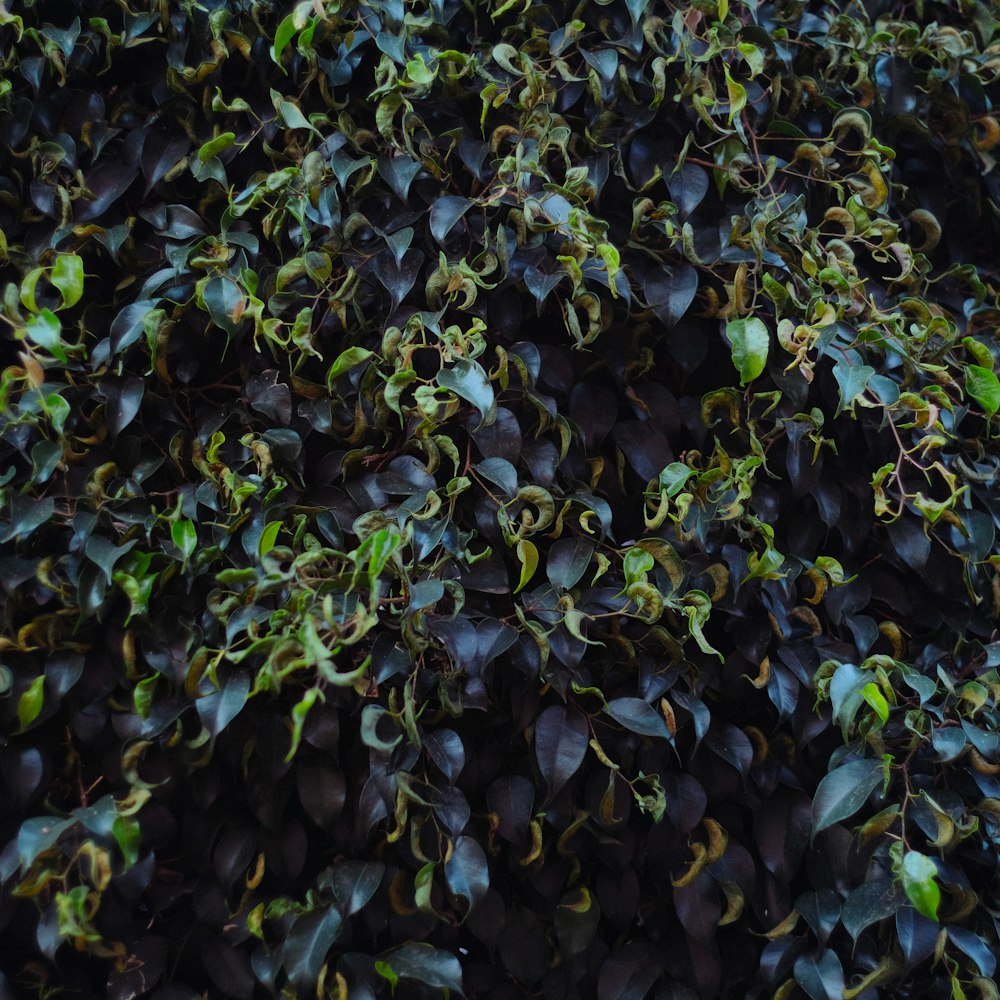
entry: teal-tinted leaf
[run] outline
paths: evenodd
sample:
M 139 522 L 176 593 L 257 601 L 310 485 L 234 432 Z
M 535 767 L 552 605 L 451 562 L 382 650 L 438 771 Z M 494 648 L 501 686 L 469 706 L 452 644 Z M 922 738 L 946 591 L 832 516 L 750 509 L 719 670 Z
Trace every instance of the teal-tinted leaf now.
M 684 162 L 676 168 L 668 180 L 668 189 L 672 200 L 677 206 L 681 220 L 686 219 L 703 200 L 709 189 L 709 177 L 706 170 L 696 164 Z
M 84 551 L 88 559 L 100 568 L 105 577 L 108 587 L 112 584 L 114 568 L 115 564 L 137 544 L 137 539 L 133 539 L 123 545 L 118 546 L 102 536 L 94 534 L 87 539 L 84 547 Z
M 966 389 L 969 395 L 981 405 L 988 417 L 992 417 L 1000 408 L 1000 381 L 992 370 L 977 365 L 969 364 L 966 369 Z
M 44 699 L 44 675 L 39 675 L 21 695 L 18 701 L 17 714 L 19 729 L 23 733 L 36 719 L 42 710 Z
M 862 807 L 870 794 L 883 780 L 884 766 L 882 761 L 866 759 L 852 761 L 837 768 L 825 776 L 819 784 L 812 805 L 813 836 L 832 825 L 850 817 Z
M 0 529 L 0 543 L 4 543 L 18 537 L 26 537 L 52 518 L 55 506 L 53 498 L 49 497 L 37 501 L 27 497 L 12 496 L 10 500 L 10 521 Z
M 221 690 L 199 699 L 196 704 L 201 721 L 213 739 L 226 728 L 245 706 L 250 690 L 250 678 L 241 671 L 230 675 L 223 681 Z
M 328 884 L 332 889 L 345 918 L 361 910 L 376 892 L 385 874 L 385 865 L 381 862 L 367 862 L 348 861 L 337 864 L 319 877 L 320 885 Z
M 438 372 L 436 379 L 439 385 L 454 392 L 480 410 L 481 419 L 475 430 L 493 423 L 496 413 L 496 403 L 492 387 L 483 368 L 475 361 L 460 359 L 450 368 L 444 368 Z
M 841 919 L 852 939 L 856 942 L 860 934 L 871 924 L 894 915 L 906 902 L 898 880 L 887 878 L 863 883 L 852 891 L 844 902 L 841 912 Z
M 673 462 L 661 471 L 658 478 L 660 488 L 666 491 L 669 497 L 676 497 L 681 491 L 693 473 L 691 469 L 683 462 Z
M 586 717 L 577 709 L 561 705 L 554 705 L 545 709 L 538 718 L 535 728 L 534 741 L 535 754 L 539 769 L 548 789 L 548 799 L 554 797 L 580 768 L 586 753 L 589 737 L 589 729 Z
M 904 856 L 900 872 L 903 889 L 916 911 L 924 916 L 936 921 L 941 897 L 941 891 L 936 881 L 937 867 L 932 859 L 916 851 L 908 851 Z
M 869 378 L 867 387 L 872 390 L 881 402 L 887 405 L 892 405 L 898 401 L 900 393 L 899 387 L 895 381 L 883 375 L 873 375 Z
M 463 996 L 461 964 L 454 955 L 428 945 L 412 943 L 402 946 L 383 956 L 383 962 L 401 978 L 410 978 L 430 986 L 449 989 Z
M 608 714 L 628 730 L 638 734 L 671 740 L 671 735 L 663 717 L 647 703 L 641 699 L 632 697 L 621 697 L 608 702 L 604 709 Z
M 59 291 L 62 297 L 63 308 L 68 308 L 76 304 L 82 296 L 84 279 L 83 262 L 79 256 L 72 254 L 63 254 L 56 258 L 50 277 L 50 281 Z
M 312 995 L 327 956 L 338 934 L 342 921 L 339 911 L 333 906 L 322 906 L 301 915 L 297 918 L 283 944 L 282 961 L 289 978 L 301 995 Z
M 244 295 L 238 284 L 230 278 L 219 275 L 215 275 L 208 280 L 203 289 L 202 296 L 205 306 L 215 325 L 229 333 L 233 333 L 245 305 Z
M 862 364 L 851 365 L 844 356 L 840 356 L 834 366 L 833 373 L 840 389 L 840 409 L 846 408 L 865 390 L 871 377 L 875 374 L 875 369 L 870 366 Z
M 112 355 L 116 355 L 138 341 L 144 330 L 143 322 L 147 314 L 154 308 L 155 304 L 152 300 L 143 300 L 129 304 L 124 307 L 115 318 L 110 327 L 110 347 Z
M 43 439 L 35 442 L 31 449 L 32 471 L 32 483 L 37 484 L 43 484 L 49 480 L 56 469 L 63 455 L 63 445 L 58 441 Z
M 74 819 L 57 820 L 53 815 L 28 819 L 22 824 L 17 834 L 17 852 L 22 871 L 26 871 L 38 856 L 48 850 L 56 844 L 60 836 L 73 825 Z
M 405 202 L 407 199 L 410 185 L 421 169 L 421 164 L 403 155 L 382 154 L 378 160 L 378 171 L 383 178 L 398 197 Z
M 410 247 L 414 234 L 414 229 L 408 226 L 389 234 L 383 234 L 387 244 L 393 256 L 398 269 L 401 266 L 403 258 L 406 252 Z
M 588 567 L 595 549 L 594 544 L 586 539 L 576 538 L 568 539 L 564 538 L 556 541 L 551 545 L 546 562 L 546 571 L 549 581 L 553 586 L 568 590 L 575 586 L 582 578 Z
M 438 198 L 433 205 L 430 212 L 429 223 L 431 233 L 438 242 L 443 244 L 446 238 L 454 226 L 472 204 L 471 200 L 464 197 L 448 195 Z
M 484 896 L 490 884 L 487 856 L 475 838 L 468 836 L 460 836 L 455 839 L 450 855 L 446 859 L 444 867 L 445 880 L 451 892 L 466 901 L 467 908 L 466 914 L 472 911 Z
M 970 929 L 951 924 L 948 928 L 948 938 L 976 964 L 980 975 L 992 978 L 996 970 L 997 956 L 981 935 Z
M 864 700 L 861 690 L 870 678 L 871 674 L 850 663 L 844 663 L 838 666 L 830 682 L 829 691 L 831 702 L 833 721 L 840 724 L 846 732 L 853 722 L 857 712 Z
M 760 375 L 766 366 L 769 348 L 769 333 L 764 323 L 756 317 L 729 321 L 726 326 L 726 335 L 732 347 L 732 360 L 740 376 L 741 384 L 745 385 Z
M 118 434 L 133 421 L 140 409 L 145 390 L 145 381 L 135 376 L 106 376 L 101 384 L 101 391 L 105 399 L 105 418 L 108 426 L 114 435 Z
M 304 129 L 316 131 L 297 104 L 281 95 L 278 91 L 272 89 L 271 94 L 273 105 L 278 114 L 286 126 L 293 129 Z
M 490 457 L 474 466 L 475 471 L 483 477 L 503 490 L 507 497 L 513 497 L 517 491 L 518 476 L 516 468 L 507 460 L 499 457 Z
M 363 363 L 373 356 L 373 351 L 356 346 L 347 349 L 340 354 L 331 366 L 327 374 L 327 383 L 331 388 L 336 379 L 349 370 Z
M 796 961 L 794 967 L 795 980 L 812 1000 L 842 1000 L 845 987 L 843 969 L 840 959 L 833 950 L 825 950 L 821 954 L 811 953 L 799 957 Z
M 35 344 L 49 351 L 61 360 L 65 360 L 66 356 L 61 341 L 61 324 L 57 316 L 51 310 L 44 308 L 37 314 L 29 318 L 25 328 L 28 338 Z
M 408 607 L 411 612 L 421 610 L 433 606 L 444 596 L 444 584 L 442 580 L 431 579 L 417 582 L 410 586 Z
M 44 670 L 47 686 L 56 699 L 60 699 L 76 684 L 83 672 L 85 660 L 83 654 L 71 653 L 57 653 L 47 657 Z

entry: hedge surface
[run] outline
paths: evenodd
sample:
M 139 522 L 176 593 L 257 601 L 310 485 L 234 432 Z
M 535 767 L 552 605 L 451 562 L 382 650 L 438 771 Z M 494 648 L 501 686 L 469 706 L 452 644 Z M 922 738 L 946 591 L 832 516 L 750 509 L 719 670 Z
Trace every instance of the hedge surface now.
M 993 979 L 1000 940 L 1000 578 L 998 466 L 999 22 L 988 2 L 611 1 L 37 0 L 0 6 L 0 585 L 0 997 L 425 997 L 650 999 L 1000 997 Z

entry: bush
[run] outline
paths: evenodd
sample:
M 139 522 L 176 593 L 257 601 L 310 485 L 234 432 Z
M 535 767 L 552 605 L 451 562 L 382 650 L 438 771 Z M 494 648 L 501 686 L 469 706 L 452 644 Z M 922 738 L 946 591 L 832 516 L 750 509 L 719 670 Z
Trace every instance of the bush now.
M 439 996 L 686 1000 L 693 997 L 996 997 L 1000 816 L 998 416 L 998 23 L 986 2 L 556 2 L 429 0 L 202 1 L 36 0 L 0 13 L 2 340 L 0 467 L 0 768 L 6 805 L 0 818 L 0 996 L 373 998 Z

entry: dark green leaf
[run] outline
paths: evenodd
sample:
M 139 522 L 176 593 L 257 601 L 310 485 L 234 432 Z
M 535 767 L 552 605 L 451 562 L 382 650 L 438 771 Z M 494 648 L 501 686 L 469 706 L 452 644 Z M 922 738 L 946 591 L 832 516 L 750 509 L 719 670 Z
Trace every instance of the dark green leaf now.
M 480 413 L 480 421 L 477 428 L 494 422 L 496 411 L 496 402 L 492 387 L 483 369 L 477 362 L 460 359 L 450 368 L 443 368 L 438 372 L 436 380 L 440 386 L 451 390 L 477 408 Z
M 589 739 L 589 728 L 585 716 L 576 709 L 560 705 L 554 705 L 545 709 L 538 718 L 535 729 L 535 754 L 539 769 L 546 783 L 549 799 L 553 798 L 578 770 L 585 757 Z
M 475 908 L 485 894 L 490 884 L 488 864 L 486 854 L 475 839 L 469 836 L 460 836 L 455 839 L 449 856 L 446 857 L 444 868 L 446 882 L 451 892 L 466 901 L 467 913 Z
M 450 195 L 439 197 L 435 202 L 430 210 L 429 225 L 431 233 L 437 242 L 443 244 L 454 226 L 473 203 L 467 198 Z
M 462 971 L 459 961 L 454 955 L 429 945 L 419 944 L 407 944 L 384 955 L 381 960 L 387 965 L 401 978 L 409 978 L 433 987 L 445 988 L 453 991 L 459 995 L 464 995 L 462 989 Z
M 802 956 L 797 959 L 794 966 L 794 975 L 797 982 L 812 1000 L 842 1000 L 845 987 L 843 968 L 839 957 L 834 950 L 824 950 L 818 954 L 814 952 Z
M 644 279 L 643 292 L 647 303 L 661 321 L 669 326 L 675 326 L 684 316 L 694 299 L 698 286 L 698 273 L 691 265 L 679 264 L 669 269 L 665 267 L 651 270 Z
M 290 980 L 303 994 L 314 991 L 318 978 L 339 931 L 342 919 L 338 910 L 332 906 L 321 906 L 298 917 L 284 941 L 282 952 L 282 962 Z
M 663 717 L 647 703 L 641 699 L 632 697 L 622 697 L 608 702 L 604 710 L 625 728 L 641 735 L 671 739 L 670 732 Z
M 884 766 L 880 760 L 854 760 L 842 765 L 826 775 L 819 784 L 812 805 L 813 836 L 830 826 L 854 815 L 864 804 L 871 792 L 883 782 Z

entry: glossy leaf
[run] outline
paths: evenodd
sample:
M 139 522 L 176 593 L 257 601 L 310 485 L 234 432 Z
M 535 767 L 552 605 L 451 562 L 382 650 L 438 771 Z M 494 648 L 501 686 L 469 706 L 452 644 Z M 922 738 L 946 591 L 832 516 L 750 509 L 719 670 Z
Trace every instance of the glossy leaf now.
M 756 318 L 731 320 L 726 327 L 726 335 L 732 347 L 732 360 L 740 376 L 741 385 L 745 385 L 760 376 L 763 372 L 768 358 L 770 335 L 764 323 Z
M 813 799 L 812 810 L 813 837 L 828 827 L 851 817 L 864 805 L 872 791 L 883 782 L 883 762 L 872 760 L 856 760 L 843 765 L 830 772 L 820 782 Z
M 284 942 L 282 950 L 282 961 L 291 982 L 300 990 L 313 990 L 324 964 L 338 934 L 341 924 L 341 916 L 338 910 L 331 906 L 321 906 L 297 918 Z
M 534 740 L 535 754 L 539 769 L 546 783 L 549 798 L 554 797 L 578 770 L 585 756 L 589 739 L 589 730 L 585 716 L 577 710 L 559 705 L 553 705 L 544 710 L 537 720 Z

